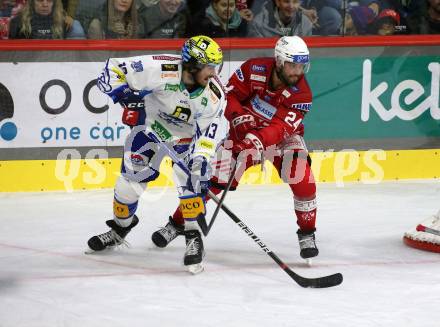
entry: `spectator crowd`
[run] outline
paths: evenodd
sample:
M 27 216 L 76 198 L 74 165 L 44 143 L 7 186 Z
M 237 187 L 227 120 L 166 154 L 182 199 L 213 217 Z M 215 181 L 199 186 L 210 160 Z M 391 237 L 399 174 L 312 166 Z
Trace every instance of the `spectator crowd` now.
M 215 38 L 224 37 L 275 37 L 296 35 L 300 36 L 357 35 L 430 34 L 440 34 L 440 0 L 202 0 L 17 0 L 0 0 L 0 39 L 136 39 L 153 38 L 157 39 L 190 37 L 195 35 L 202 34 Z

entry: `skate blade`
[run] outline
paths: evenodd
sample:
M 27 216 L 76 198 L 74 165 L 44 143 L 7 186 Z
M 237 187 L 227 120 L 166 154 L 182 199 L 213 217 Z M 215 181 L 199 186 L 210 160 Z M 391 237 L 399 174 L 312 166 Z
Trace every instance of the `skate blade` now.
M 88 255 L 93 254 L 106 253 L 114 250 L 118 246 L 108 246 L 108 247 L 102 250 L 98 251 L 96 251 L 90 248 L 87 248 L 84 252 L 84 254 Z
M 194 275 L 198 274 L 204 271 L 204 269 L 203 265 L 199 263 L 200 264 L 195 264 L 186 266 L 189 272 Z
M 88 255 L 96 253 L 96 251 L 89 248 L 85 250 L 84 253 L 84 254 Z
M 311 258 L 307 258 L 309 259 L 306 259 L 306 264 L 308 267 L 312 267 L 313 260 Z

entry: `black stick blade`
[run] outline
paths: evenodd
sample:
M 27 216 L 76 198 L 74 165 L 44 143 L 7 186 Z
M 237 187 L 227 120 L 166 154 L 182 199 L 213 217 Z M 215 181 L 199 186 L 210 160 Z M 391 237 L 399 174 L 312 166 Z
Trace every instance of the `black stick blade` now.
M 315 278 L 306 278 L 299 275 L 295 273 L 289 269 L 285 269 L 286 273 L 293 279 L 294 279 L 296 283 L 302 287 L 307 288 L 324 288 L 333 287 L 339 285 L 343 282 L 343 275 L 340 273 L 338 273 L 327 276 Z

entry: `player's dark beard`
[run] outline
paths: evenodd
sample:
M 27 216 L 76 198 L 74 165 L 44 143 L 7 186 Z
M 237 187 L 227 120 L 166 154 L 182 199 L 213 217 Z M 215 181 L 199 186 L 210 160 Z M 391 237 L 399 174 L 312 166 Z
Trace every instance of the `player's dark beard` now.
M 185 83 L 186 90 L 187 89 L 190 93 L 196 90 L 197 88 L 202 87 L 197 81 L 196 76 L 196 75 L 198 71 L 193 71 L 189 70 L 188 73 L 190 73 L 191 79 L 191 84 Z
M 278 66 L 275 71 L 277 75 L 278 78 L 287 86 L 292 86 L 293 84 L 288 81 L 282 72 L 282 68 L 278 68 Z
M 187 89 L 190 93 L 200 87 L 204 87 L 198 83 L 197 80 L 196 76 L 197 74 L 200 70 L 194 63 L 184 63 L 183 65 L 183 69 L 187 71 L 191 76 L 192 81 L 191 85 L 185 85 Z

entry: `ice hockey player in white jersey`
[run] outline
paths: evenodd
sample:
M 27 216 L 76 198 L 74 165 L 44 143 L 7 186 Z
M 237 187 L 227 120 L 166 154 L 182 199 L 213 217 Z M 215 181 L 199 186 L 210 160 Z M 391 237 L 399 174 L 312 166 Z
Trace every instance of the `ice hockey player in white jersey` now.
M 159 167 L 166 152 L 163 147 L 171 148 L 186 165 L 191 173 L 189 177 L 175 164 L 174 169 L 178 178 L 177 185 L 181 207 L 184 212 L 184 228 L 178 231 L 186 236 L 186 250 L 183 263 L 195 274 L 203 269 L 201 265 L 204 252 L 203 242 L 197 222 L 198 216 L 206 214 L 205 199 L 211 171 L 209 162 L 214 155 L 218 145 L 225 137 L 228 129 L 228 123 L 224 116 L 226 101 L 222 85 L 217 76 L 217 70 L 221 68 L 223 57 L 221 49 L 213 39 L 205 36 L 195 36 L 185 41 L 180 56 L 166 54 L 162 55 L 149 55 L 126 58 L 112 58 L 107 61 L 103 71 L 97 81 L 99 89 L 125 108 L 123 121 L 133 126 L 132 130 L 125 143 L 121 174 L 116 183 L 113 204 L 113 218 L 105 223 L 112 229 L 105 233 L 91 237 L 88 242 L 89 249 L 99 251 L 122 244 L 126 236 L 139 220 L 135 214 L 140 196 L 149 182 L 155 180 L 159 175 Z M 143 107 L 138 110 L 134 100 L 143 99 Z

